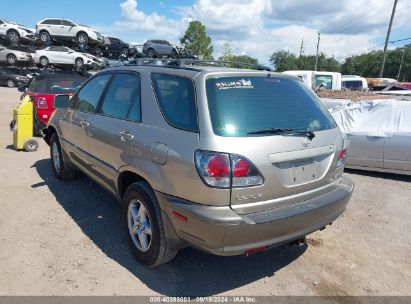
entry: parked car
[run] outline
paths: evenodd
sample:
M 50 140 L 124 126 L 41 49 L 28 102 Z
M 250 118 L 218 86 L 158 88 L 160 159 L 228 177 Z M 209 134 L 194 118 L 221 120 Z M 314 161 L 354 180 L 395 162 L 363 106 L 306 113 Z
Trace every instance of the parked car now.
M 354 75 L 342 75 L 342 88 L 354 91 L 363 90 L 368 90 L 368 85 L 367 80 L 366 78 Z
M 129 56 L 129 55 L 133 56 L 136 51 L 130 44 L 124 42 L 120 39 L 113 37 L 104 37 L 104 41 L 105 49 L 103 50 L 103 54 L 110 57 L 122 55 Z
M 179 249 L 191 245 L 217 255 L 230 255 L 249 254 L 281 244 L 303 239 L 305 235 L 327 226 L 342 214 L 353 190 L 353 183 L 342 176 L 345 160 L 347 144 L 331 116 L 315 95 L 308 91 L 297 78 L 279 73 L 200 66 L 171 66 L 135 65 L 114 68 L 97 73 L 69 100 L 69 96 L 56 96 L 55 103 L 57 108 L 44 131 L 46 141 L 50 146 L 52 170 L 58 179 L 65 180 L 74 177 L 77 169 L 85 172 L 120 200 L 132 250 L 144 265 L 157 266 L 172 260 Z
M 48 18 L 40 21 L 36 26 L 36 33 L 38 34 L 41 41 L 46 44 L 50 43 L 53 38 L 67 39 L 71 40 L 75 39 L 80 44 L 86 45 L 89 43 L 99 43 L 99 44 L 103 42 L 103 37 L 100 32 L 85 25 L 81 25 L 67 19 L 55 18 Z
M 342 85 L 341 82 L 342 77 L 340 73 L 336 72 L 315 71 L 305 70 L 293 70 L 289 71 L 282 72 L 289 75 L 293 75 L 299 77 L 306 86 L 311 89 L 315 90 L 321 86 L 323 89 L 330 90 L 341 90 Z
M 20 42 L 20 40 L 34 40 L 35 36 L 35 32 L 34 30 L 21 25 L 17 24 L 14 22 L 9 22 L 3 18 L 0 18 L 0 36 L 6 36 L 11 42 L 16 43 Z
M 411 175 L 411 102 L 407 101 L 391 99 L 383 100 L 371 100 L 347 105 L 342 109 L 333 113 L 335 119 L 342 130 L 350 141 L 350 147 L 347 159 L 347 168 Z
M 390 78 L 366 78 L 367 80 L 368 86 L 370 89 L 371 90 L 376 91 L 380 91 L 387 87 L 388 86 L 396 83 L 398 82 L 394 79 Z
M 4 46 L 0 45 L 0 63 L 6 64 L 10 66 L 14 66 L 20 64 L 30 64 L 32 61 L 32 55 L 28 53 L 10 49 L 4 47 Z
M 144 43 L 143 48 L 143 54 L 144 54 L 151 58 L 166 56 L 176 58 L 178 57 L 178 53 L 176 49 L 172 44 L 167 41 L 163 40 L 149 40 Z
M 411 82 L 400 82 L 398 83 L 400 87 L 407 90 L 411 90 Z
M 39 135 L 41 129 L 43 129 L 46 125 L 51 115 L 54 111 L 54 96 L 61 94 L 66 94 L 70 96 L 74 94 L 79 88 L 91 75 L 87 73 L 63 71 L 61 72 L 43 71 L 38 74 L 36 74 L 27 87 L 23 85 L 18 89 L 23 93 L 21 99 L 26 96 L 30 96 L 34 106 L 34 134 Z
M 14 70 L 6 68 L 0 68 L 0 85 L 5 85 L 10 88 L 12 88 L 18 86 L 25 86 L 29 83 L 30 79 L 30 78 L 19 73 Z
M 92 55 L 78 52 L 63 46 L 51 46 L 41 50 L 37 50 L 33 56 L 34 62 L 42 67 L 47 67 L 50 65 L 69 65 L 79 69 L 83 68 L 83 66 L 94 67 L 100 64 L 96 61 L 96 57 Z

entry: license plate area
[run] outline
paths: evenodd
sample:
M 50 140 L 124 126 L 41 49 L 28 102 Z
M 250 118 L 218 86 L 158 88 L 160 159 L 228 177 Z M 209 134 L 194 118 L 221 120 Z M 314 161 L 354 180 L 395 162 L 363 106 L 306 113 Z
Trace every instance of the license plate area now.
M 315 160 L 313 159 L 304 159 L 306 160 L 293 161 L 291 164 L 291 174 L 292 182 L 296 185 L 314 181 L 314 180 L 318 179 L 317 164 Z

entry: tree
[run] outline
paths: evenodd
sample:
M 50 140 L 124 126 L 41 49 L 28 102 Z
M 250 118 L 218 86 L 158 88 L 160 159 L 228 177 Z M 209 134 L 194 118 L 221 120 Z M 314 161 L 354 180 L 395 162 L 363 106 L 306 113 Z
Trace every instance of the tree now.
M 280 50 L 273 53 L 269 60 L 272 65 L 277 72 L 282 72 L 288 70 L 294 70 L 298 69 L 297 61 L 297 57 L 293 54 L 288 51 L 282 50 Z
M 181 37 L 180 42 L 189 53 L 195 54 L 199 56 L 203 59 L 208 60 L 212 59 L 213 47 L 211 44 L 211 38 L 208 36 L 205 25 L 204 25 L 199 21 L 191 21 L 183 37 Z
M 245 63 L 245 65 L 237 64 L 228 64 L 228 67 L 237 68 L 244 68 L 242 69 L 252 68 L 251 66 L 246 64 L 258 65 L 259 64 L 257 59 L 249 56 L 247 55 L 233 55 L 231 45 L 227 42 L 225 42 L 222 47 L 223 49 L 223 56 L 219 57 L 218 60 L 221 61 L 229 61 L 241 63 Z
M 373 51 L 371 52 L 346 58 L 345 62 L 341 66 L 341 70 L 343 74 L 353 74 L 365 77 L 379 77 L 379 73 L 381 66 L 383 55 L 383 51 Z M 387 58 L 383 77 L 392 78 L 396 79 L 397 78 L 403 50 L 404 50 L 404 58 L 401 73 L 399 80 L 402 81 L 411 81 L 411 45 L 409 44 L 396 49 L 387 51 Z
M 282 72 L 288 70 L 313 70 L 315 65 L 316 57 L 315 55 L 303 55 L 298 57 L 294 54 L 284 50 L 280 50 L 273 53 L 269 60 L 273 66 L 278 72 Z M 340 64 L 336 59 L 332 57 L 328 57 L 323 53 L 319 54 L 318 67 L 318 71 L 323 71 L 340 72 Z

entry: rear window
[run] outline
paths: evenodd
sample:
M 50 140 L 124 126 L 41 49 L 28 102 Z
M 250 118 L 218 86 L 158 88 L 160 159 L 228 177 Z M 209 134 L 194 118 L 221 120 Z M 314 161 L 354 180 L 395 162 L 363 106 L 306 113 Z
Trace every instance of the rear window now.
M 342 86 L 347 89 L 352 90 L 363 90 L 362 81 L 358 80 L 348 80 L 346 81 L 342 81 Z
M 76 77 L 77 78 L 69 77 L 54 77 L 52 78 L 39 78 L 32 81 L 29 88 L 32 92 L 46 94 L 72 94 L 76 92 L 87 79 L 88 78 Z
M 214 133 L 221 136 L 257 136 L 247 134 L 251 132 L 273 128 L 291 128 L 295 131 L 318 131 L 336 128 L 335 123 L 328 112 L 315 95 L 300 82 L 284 78 L 268 76 L 260 77 L 223 77 L 207 78 L 206 87 L 209 110 Z

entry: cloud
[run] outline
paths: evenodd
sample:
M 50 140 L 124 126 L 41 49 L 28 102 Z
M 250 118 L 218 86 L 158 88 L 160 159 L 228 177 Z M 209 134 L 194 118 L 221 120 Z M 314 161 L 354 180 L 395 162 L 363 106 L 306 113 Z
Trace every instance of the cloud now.
M 145 39 L 150 38 L 163 38 L 165 37 L 170 40 L 176 40 L 182 32 L 181 23 L 182 25 L 183 20 L 177 20 L 168 18 L 155 12 L 151 14 L 147 14 L 138 9 L 138 4 L 136 0 L 128 0 L 120 4 L 121 14 L 122 18 L 114 23 L 111 27 L 104 29 L 109 32 L 126 33 L 134 32 L 138 35 L 135 36 L 143 37 L 140 33 L 144 33 Z
M 159 14 L 155 12 L 148 14 L 139 9 L 137 0 L 127 0 L 120 4 L 121 18 L 106 30 L 111 33 L 125 34 L 133 40 L 140 40 L 154 38 L 161 38 L 177 43 L 191 20 L 198 20 L 205 24 L 208 32 L 212 39 L 216 57 L 221 56 L 223 42 L 229 42 L 235 53 L 246 54 L 258 58 L 262 63 L 267 63 L 270 55 L 276 50 L 285 49 L 298 54 L 301 42 L 304 37 L 304 54 L 314 54 L 318 30 L 322 33 L 321 37 L 320 50 L 329 55 L 333 55 L 337 57 L 345 56 L 372 47 L 374 39 L 384 37 L 391 11 L 392 5 L 391 1 L 381 0 L 375 0 L 371 2 L 364 0 L 331 1 L 315 0 L 194 0 L 192 5 L 182 7 L 178 6 L 173 7 L 173 17 Z M 411 28 L 408 18 L 408 13 L 411 9 L 411 1 L 399 1 L 394 26 L 409 32 Z

